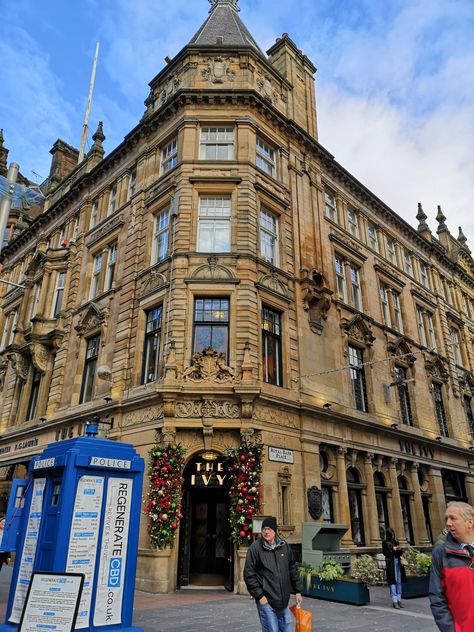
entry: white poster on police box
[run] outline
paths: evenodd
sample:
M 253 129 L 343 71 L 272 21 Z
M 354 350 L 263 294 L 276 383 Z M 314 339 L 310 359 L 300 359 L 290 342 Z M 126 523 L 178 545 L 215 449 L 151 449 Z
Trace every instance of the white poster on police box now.
M 104 476 L 83 475 L 79 479 L 76 492 L 73 517 L 69 540 L 66 572 L 82 573 L 85 577 L 75 628 L 79 629 L 89 627 L 92 592 L 94 581 L 94 574 L 97 554 L 98 536 L 103 498 Z
M 120 624 L 122 621 L 121 617 L 130 516 L 130 509 L 132 497 L 133 480 L 128 478 L 115 478 L 111 477 L 108 481 L 108 485 L 105 510 L 104 515 L 96 598 L 94 616 L 94 626 L 100 626 Z

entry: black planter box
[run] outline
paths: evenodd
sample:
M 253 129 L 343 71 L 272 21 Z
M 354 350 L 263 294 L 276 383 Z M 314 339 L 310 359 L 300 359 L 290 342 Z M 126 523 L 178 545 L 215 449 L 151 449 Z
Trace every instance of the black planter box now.
M 311 577 L 311 583 L 309 589 L 305 587 L 303 591 L 304 595 L 316 598 L 358 605 L 364 605 L 370 602 L 369 592 L 368 588 L 360 582 L 354 581 L 337 580 L 331 581 L 322 581 L 315 577 Z
M 402 585 L 402 598 L 410 598 L 423 597 L 428 596 L 429 592 L 429 575 L 424 576 L 407 576 L 406 581 Z

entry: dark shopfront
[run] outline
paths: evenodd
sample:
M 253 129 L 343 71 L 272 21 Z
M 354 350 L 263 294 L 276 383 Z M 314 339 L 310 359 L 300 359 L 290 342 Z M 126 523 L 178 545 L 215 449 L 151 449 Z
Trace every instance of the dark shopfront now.
M 178 573 L 178 587 L 191 586 L 224 586 L 229 590 L 233 590 L 233 548 L 230 538 L 229 511 L 229 485 L 222 458 L 212 453 L 204 453 L 191 460 L 184 469 L 182 519 L 180 529 Z

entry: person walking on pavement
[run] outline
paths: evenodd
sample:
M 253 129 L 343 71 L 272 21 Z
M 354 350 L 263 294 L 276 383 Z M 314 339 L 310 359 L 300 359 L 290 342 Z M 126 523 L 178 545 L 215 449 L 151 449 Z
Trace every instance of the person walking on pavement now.
M 451 502 L 447 504 L 446 517 L 446 525 L 448 532 L 445 543 L 438 546 L 433 552 L 430 580 L 429 597 L 433 616 L 438 627 L 441 632 L 473 632 L 474 628 L 474 507 L 465 502 Z
M 252 543 L 248 551 L 244 571 L 244 581 L 251 596 L 255 599 L 262 628 L 262 632 L 292 632 L 293 626 L 291 614 L 288 608 L 291 593 L 295 592 L 295 599 L 298 606 L 302 603 L 301 591 L 302 587 L 295 560 L 291 548 L 277 533 L 277 522 L 275 517 L 266 517 L 262 523 L 262 537 Z
M 11 557 L 11 556 L 10 552 L 0 552 L 0 572 L 4 563 L 9 564 Z M 0 515 L 0 546 L 1 544 L 2 538 L 5 525 L 5 517 Z
M 386 561 L 386 572 L 387 582 L 389 586 L 393 607 L 397 609 L 404 607 L 401 600 L 402 590 L 401 584 L 405 581 L 406 577 L 405 569 L 403 567 L 400 560 L 403 552 L 392 528 L 386 528 L 386 537 L 382 544 L 382 551 Z

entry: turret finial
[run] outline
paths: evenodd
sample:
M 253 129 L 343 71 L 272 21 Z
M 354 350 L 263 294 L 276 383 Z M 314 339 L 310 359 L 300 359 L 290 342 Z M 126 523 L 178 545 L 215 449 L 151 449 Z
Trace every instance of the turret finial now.
M 447 227 L 445 223 L 446 219 L 445 215 L 443 213 L 440 205 L 437 206 L 437 211 L 436 220 L 439 224 L 437 231 L 438 234 L 442 232 L 443 232 L 447 231 Z
M 239 13 L 240 9 L 238 5 L 238 0 L 209 0 L 211 7 L 210 12 L 212 12 L 216 7 L 221 6 L 229 6 L 235 11 Z
M 426 224 L 427 216 L 424 212 L 422 206 L 422 205 L 419 201 L 418 206 L 418 211 L 416 217 L 419 222 L 418 230 L 419 232 L 423 232 L 429 230 L 429 228 L 427 222 Z

